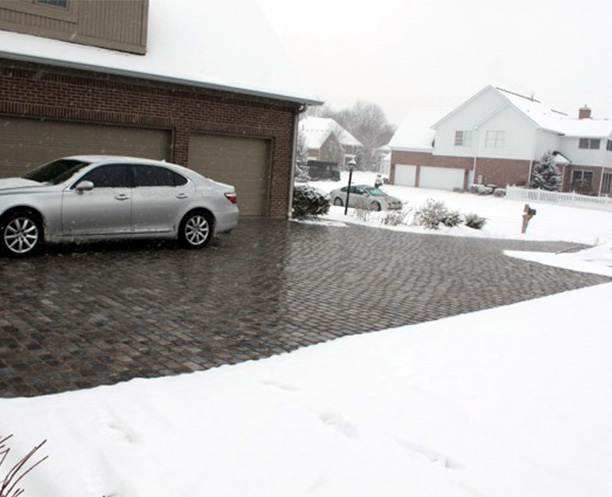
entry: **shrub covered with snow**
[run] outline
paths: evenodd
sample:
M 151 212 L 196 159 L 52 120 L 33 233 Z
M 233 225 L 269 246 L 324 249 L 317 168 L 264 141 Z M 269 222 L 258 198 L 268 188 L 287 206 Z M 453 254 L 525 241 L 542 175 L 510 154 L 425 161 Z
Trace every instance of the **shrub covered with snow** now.
M 504 197 L 506 194 L 506 189 L 504 188 L 496 188 L 494 192 L 493 193 L 494 196 L 499 197 Z
M 387 211 L 381 218 L 381 224 L 391 226 L 398 226 L 404 223 L 405 219 L 409 212 L 397 211 Z
M 351 211 L 351 216 L 360 221 L 365 222 L 369 222 L 371 219 L 373 212 L 371 209 L 363 208 L 356 208 Z
M 462 216 L 460 212 L 456 210 L 455 211 L 447 210 L 446 214 L 441 220 L 444 225 L 448 227 L 454 227 L 460 225 L 463 221 Z
M 495 190 L 493 187 L 479 184 L 474 184 L 470 186 L 470 192 L 473 193 L 480 195 L 488 195 L 493 194 L 494 190 Z
M 416 209 L 414 215 L 413 224 L 430 229 L 438 229 L 439 225 L 443 223 L 443 220 L 447 218 L 449 212 L 447 207 L 444 202 L 433 199 L 428 199 L 424 205 Z
M 306 185 L 296 185 L 294 190 L 293 205 L 292 207 L 293 217 L 297 219 L 302 219 L 310 217 L 314 217 L 327 214 L 330 207 L 330 200 L 328 195 L 313 187 Z
M 477 229 L 481 229 L 486 223 L 486 218 L 481 217 L 474 213 L 469 214 L 465 215 L 464 220 L 466 226 L 470 228 Z

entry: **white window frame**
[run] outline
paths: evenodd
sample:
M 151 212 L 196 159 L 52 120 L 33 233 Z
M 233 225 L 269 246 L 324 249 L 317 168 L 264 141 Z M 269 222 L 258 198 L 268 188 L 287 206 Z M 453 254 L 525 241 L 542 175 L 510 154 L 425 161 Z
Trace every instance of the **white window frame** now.
M 599 150 L 601 146 L 601 139 L 597 138 L 580 138 L 579 141 L 579 149 L 588 149 Z
M 496 148 L 500 149 L 505 147 L 505 131 L 501 130 L 487 130 L 485 140 L 485 148 Z
M 455 146 L 470 147 L 472 144 L 472 130 L 459 130 L 455 132 Z

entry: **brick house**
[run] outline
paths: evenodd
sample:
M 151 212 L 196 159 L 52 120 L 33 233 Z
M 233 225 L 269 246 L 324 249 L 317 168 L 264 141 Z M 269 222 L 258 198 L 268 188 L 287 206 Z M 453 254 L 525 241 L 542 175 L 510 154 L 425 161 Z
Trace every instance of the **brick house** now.
M 545 152 L 552 151 L 563 176 L 562 191 L 577 191 L 599 195 L 611 195 L 612 188 L 612 121 L 592 118 L 590 108 L 581 108 L 576 119 L 547 107 L 537 100 L 489 85 L 450 113 L 432 109 L 418 110 L 409 113 L 389 144 L 392 150 L 391 181 L 402 185 L 443 189 L 466 188 L 473 183 L 505 185 L 524 185 L 528 183 L 533 165 Z
M 18 176 L 33 166 L 64 155 L 103 153 L 136 156 L 167 160 L 192 168 L 215 180 L 233 184 L 237 189 L 241 214 L 280 217 L 288 214 L 292 191 L 292 166 L 298 117 L 305 104 L 322 103 L 303 88 L 256 3 L 245 0 L 215 3 L 214 7 L 197 0 L 127 0 L 110 2 L 101 0 L 0 0 L 0 177 Z
M 354 160 L 359 149 L 362 148 L 362 144 L 344 128 L 333 119 L 310 116 L 300 120 L 299 129 L 305 140 L 305 144 L 309 160 L 315 160 L 335 162 L 340 166 L 345 166 L 352 160 Z

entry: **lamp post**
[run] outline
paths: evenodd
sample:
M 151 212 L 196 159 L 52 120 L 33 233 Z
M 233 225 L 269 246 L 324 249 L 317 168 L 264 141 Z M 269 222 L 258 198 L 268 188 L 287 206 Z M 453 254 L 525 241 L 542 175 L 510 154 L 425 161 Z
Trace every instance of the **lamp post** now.
M 356 167 L 356 162 L 352 159 L 351 159 L 348 164 L 349 168 L 349 178 L 347 192 L 346 200 L 345 209 L 344 215 L 347 215 L 349 203 L 351 185 L 352 181 L 352 176 L 355 165 Z

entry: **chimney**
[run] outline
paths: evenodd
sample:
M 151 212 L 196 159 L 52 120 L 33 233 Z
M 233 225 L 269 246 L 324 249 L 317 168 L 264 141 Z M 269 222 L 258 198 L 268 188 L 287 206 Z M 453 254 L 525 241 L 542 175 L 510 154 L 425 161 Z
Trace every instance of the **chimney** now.
M 590 119 L 591 117 L 591 109 L 586 105 L 579 109 L 579 119 Z

